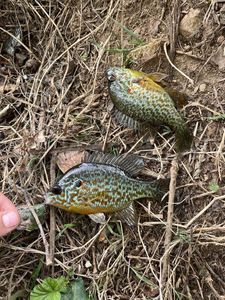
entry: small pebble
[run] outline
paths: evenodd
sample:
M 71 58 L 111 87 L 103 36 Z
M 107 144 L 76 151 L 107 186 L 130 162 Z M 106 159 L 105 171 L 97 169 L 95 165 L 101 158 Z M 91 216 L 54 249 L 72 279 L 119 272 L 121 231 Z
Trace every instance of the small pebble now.
M 90 261 L 86 261 L 85 266 L 86 268 L 90 268 L 92 265 Z
M 180 23 L 180 27 L 179 30 L 181 35 L 187 39 L 191 38 L 192 37 L 198 33 L 202 25 L 202 21 L 201 10 L 199 9 L 195 9 L 191 8 L 187 14 L 183 17 Z
M 220 35 L 217 39 L 218 44 L 220 45 L 224 42 L 225 38 L 224 36 Z
M 199 85 L 199 90 L 200 92 L 204 92 L 206 89 L 206 85 L 207 84 L 203 83 Z

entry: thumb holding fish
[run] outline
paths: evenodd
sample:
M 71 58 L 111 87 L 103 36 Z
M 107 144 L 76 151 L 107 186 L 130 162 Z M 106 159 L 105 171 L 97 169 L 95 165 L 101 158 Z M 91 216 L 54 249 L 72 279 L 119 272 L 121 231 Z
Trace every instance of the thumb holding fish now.
M 20 222 L 20 217 L 16 207 L 15 206 L 6 196 L 1 193 L 0 194 L 0 236 L 3 236 L 15 229 L 19 224 Z

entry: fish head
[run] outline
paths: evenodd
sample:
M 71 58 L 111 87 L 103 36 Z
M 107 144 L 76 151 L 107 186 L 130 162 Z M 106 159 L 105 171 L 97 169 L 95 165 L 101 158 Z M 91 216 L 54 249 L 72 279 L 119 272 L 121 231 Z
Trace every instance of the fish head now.
M 125 68 L 119 67 L 112 67 L 108 69 L 107 68 L 106 74 L 109 84 L 112 83 L 118 82 L 123 82 L 128 79 L 130 71 L 130 70 Z
M 54 184 L 51 188 L 45 195 L 45 204 L 46 204 L 54 206 L 61 208 L 65 210 L 71 210 L 69 209 L 77 203 L 78 203 L 80 189 L 82 184 L 83 184 L 83 181 L 75 175 L 73 175 L 69 174 L 69 176 L 63 177 Z
M 138 85 L 140 80 L 144 77 L 147 77 L 142 72 L 122 67 L 112 67 L 108 69 L 107 68 L 106 75 L 108 80 L 109 90 L 111 91 L 115 91 L 121 93 L 126 90 L 128 90 L 134 88 Z

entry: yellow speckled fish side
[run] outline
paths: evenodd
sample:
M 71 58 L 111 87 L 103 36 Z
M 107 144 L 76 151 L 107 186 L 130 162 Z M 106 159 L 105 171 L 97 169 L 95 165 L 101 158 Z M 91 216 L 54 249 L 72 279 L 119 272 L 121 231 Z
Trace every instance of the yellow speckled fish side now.
M 109 93 L 116 108 L 119 112 L 140 123 L 152 125 L 166 125 L 176 132 L 176 146 L 178 151 L 182 151 L 186 149 L 189 149 L 192 141 L 192 136 L 186 124 L 179 113 L 176 109 L 173 101 L 169 95 L 161 86 L 156 83 L 145 73 L 125 68 L 114 67 L 107 70 L 107 75 L 109 83 Z

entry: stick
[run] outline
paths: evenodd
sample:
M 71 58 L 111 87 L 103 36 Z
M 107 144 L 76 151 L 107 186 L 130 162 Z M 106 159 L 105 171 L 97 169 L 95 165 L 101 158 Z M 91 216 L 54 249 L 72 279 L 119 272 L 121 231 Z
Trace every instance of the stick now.
M 164 50 L 166 57 L 173 68 L 176 70 L 187 79 L 188 79 L 191 84 L 193 85 L 194 83 L 193 79 L 192 79 L 188 76 L 182 71 L 175 66 L 171 61 L 167 52 L 166 45 L 167 44 L 165 41 L 164 46 Z
M 54 264 L 55 246 L 55 231 L 56 233 L 55 227 L 56 229 L 55 212 L 54 207 L 50 206 L 50 228 L 49 249 L 51 261 L 52 269 L 52 275 L 54 275 Z M 50 171 L 50 184 L 53 185 L 55 180 L 55 156 L 53 156 L 51 160 Z
M 165 235 L 165 240 L 164 244 L 165 248 L 164 255 L 162 261 L 162 270 L 161 281 L 162 293 L 165 286 L 166 281 L 168 277 L 168 271 L 170 259 L 170 250 L 172 235 L 173 216 L 174 208 L 174 202 L 176 187 L 176 183 L 178 168 L 178 164 L 177 155 L 172 162 L 170 170 L 171 177 L 169 189 L 168 209 L 167 218 L 167 225 Z
M 26 191 L 24 189 L 23 192 L 25 197 L 26 203 L 31 212 L 32 213 L 35 220 L 39 228 L 40 232 L 43 242 L 45 249 L 46 261 L 46 265 L 52 264 L 52 263 L 49 251 L 49 245 L 46 239 L 42 225 L 40 222 L 38 217 L 33 207 L 30 202 L 29 197 Z
M 170 30 L 171 28 L 169 37 L 170 43 L 170 51 L 169 49 L 170 58 L 171 62 L 174 62 L 176 51 L 177 38 L 179 25 L 180 13 L 180 5 L 179 0 L 175 0 L 173 4 L 173 8 L 171 16 L 172 27 L 171 25 Z
M 219 200 L 223 200 L 225 199 L 225 195 L 220 196 L 216 197 L 207 205 L 196 215 L 185 225 L 185 227 L 187 230 L 189 226 L 190 228 L 190 225 L 194 222 L 204 213 L 217 201 Z

